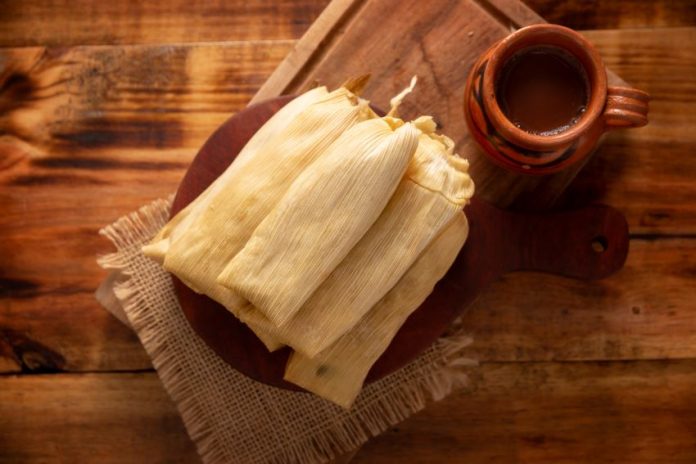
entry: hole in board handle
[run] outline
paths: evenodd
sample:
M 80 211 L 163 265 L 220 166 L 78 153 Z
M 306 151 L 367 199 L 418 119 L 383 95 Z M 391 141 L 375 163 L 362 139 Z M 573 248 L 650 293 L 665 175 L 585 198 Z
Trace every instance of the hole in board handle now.
M 600 235 L 592 239 L 591 244 L 592 250 L 597 253 L 601 253 L 605 252 L 608 247 L 608 242 L 606 237 Z

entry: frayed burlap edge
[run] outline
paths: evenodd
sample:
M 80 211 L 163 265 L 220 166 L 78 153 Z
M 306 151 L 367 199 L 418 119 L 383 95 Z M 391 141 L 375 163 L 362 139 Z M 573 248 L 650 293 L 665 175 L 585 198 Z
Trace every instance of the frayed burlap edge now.
M 117 252 L 98 258 L 98 264 L 105 269 L 122 271 L 122 277 L 114 282 L 114 293 L 119 300 L 130 324 L 134 329 L 152 360 L 166 390 L 176 405 L 189 435 L 195 444 L 204 463 L 221 463 L 226 461 L 215 435 L 206 420 L 206 412 L 197 399 L 198 395 L 187 385 L 186 375 L 169 345 L 170 341 L 157 330 L 155 319 L 150 313 L 137 287 L 131 284 L 125 263 L 121 258 L 121 252 L 127 248 L 141 245 L 154 236 L 168 220 L 172 197 L 165 199 L 159 199 L 120 219 L 99 231 L 115 245 Z M 376 436 L 424 408 L 428 400 L 439 401 L 454 391 L 467 385 L 468 381 L 466 370 L 477 362 L 462 356 L 462 350 L 472 342 L 471 338 L 456 330 L 452 334 L 437 341 L 432 349 L 438 351 L 438 359 L 432 365 L 428 374 L 417 380 L 403 384 L 385 394 L 376 401 L 356 412 L 347 421 L 339 422 L 319 431 L 310 439 L 288 445 L 270 462 L 277 463 L 297 462 L 308 463 L 321 463 L 357 449 L 370 438 Z

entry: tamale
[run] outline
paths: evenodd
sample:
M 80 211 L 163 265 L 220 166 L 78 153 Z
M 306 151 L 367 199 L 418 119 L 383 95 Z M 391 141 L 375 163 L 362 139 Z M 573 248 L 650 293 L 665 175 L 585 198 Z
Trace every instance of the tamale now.
M 435 238 L 398 282 L 367 314 L 358 324 L 327 349 L 313 358 L 294 352 L 291 357 L 286 368 L 285 379 L 348 409 L 359 393 L 370 368 L 387 348 L 398 331 L 411 313 L 420 306 L 449 268 L 466 240 L 468 225 L 465 215 L 460 211 L 439 236 Z
M 175 239 L 177 235 L 187 230 L 191 223 L 207 206 L 210 200 L 223 189 L 229 180 L 235 178 L 235 172 L 240 169 L 246 162 L 253 159 L 259 150 L 272 138 L 282 131 L 290 121 L 311 105 L 327 95 L 326 87 L 317 87 L 295 98 L 273 115 L 251 138 L 237 156 L 234 163 L 192 202 L 179 212 L 162 228 L 149 244 L 143 247 L 144 254 L 162 264 L 171 240 Z
M 434 132 L 435 126 L 431 118 L 424 117 L 415 121 L 421 132 L 418 138 L 418 147 L 399 186 L 378 219 L 338 266 L 308 299 L 294 317 L 281 327 L 274 327 L 261 320 L 259 313 L 241 314 L 241 319 L 258 325 L 306 356 L 314 356 L 329 346 L 358 322 L 396 283 L 431 241 L 461 210 L 473 193 L 473 183 L 467 171 L 468 163 L 452 153 L 454 145 L 451 140 Z
M 281 201 L 261 223 L 242 250 L 233 258 L 218 278 L 218 283 L 230 288 L 248 300 L 276 326 L 285 325 L 363 236 L 379 216 L 397 187 L 418 145 L 418 131 L 412 124 L 386 117 L 361 122 L 343 133 L 321 157 L 298 177 Z
M 311 97 L 300 96 L 304 103 L 292 107 L 279 118 L 273 117 L 269 122 L 273 126 L 267 130 L 265 125 L 252 139 L 237 159 L 208 190 L 185 210 L 186 214 L 180 219 L 178 214 L 171 222 L 172 226 L 156 237 L 153 246 L 142 249 L 146 255 L 158 256 L 164 251 L 163 267 L 173 273 L 195 291 L 208 295 L 235 314 L 249 303 L 229 289 L 216 284 L 216 278 L 228 262 L 245 244 L 254 230 L 279 201 L 299 174 L 326 150 L 338 137 L 355 124 L 366 119 L 376 117 L 365 101 L 359 100 L 348 90 L 340 88 L 328 94 L 320 89 L 310 91 Z M 261 328 L 250 325 L 271 350 L 280 344 L 267 334 L 260 333 Z

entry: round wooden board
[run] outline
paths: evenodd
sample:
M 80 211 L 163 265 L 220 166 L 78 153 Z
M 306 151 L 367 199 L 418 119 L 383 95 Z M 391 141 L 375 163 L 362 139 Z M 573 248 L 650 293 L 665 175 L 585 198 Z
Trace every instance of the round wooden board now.
M 366 382 L 374 381 L 405 365 L 430 346 L 485 286 L 505 272 L 521 269 L 537 270 L 580 278 L 601 278 L 620 268 L 625 260 L 628 246 L 628 232 L 624 216 L 611 208 L 600 206 L 548 216 L 516 214 L 501 211 L 481 202 L 474 201 L 466 208 L 471 230 L 465 246 L 446 276 L 438 283 L 432 293 L 404 324 L 386 351 L 370 370 Z M 195 293 L 173 276 L 176 292 L 185 316 L 198 335 L 224 360 L 240 372 L 258 381 L 283 388 L 296 390 L 300 388 L 283 380 L 284 369 L 290 352 L 288 347 L 270 354 L 253 332 L 222 306 L 206 296 Z M 172 216 L 189 204 L 226 169 L 253 134 L 277 111 L 293 97 L 279 97 L 249 107 L 229 119 L 213 134 L 197 154 L 180 185 L 172 207 Z M 599 237 L 605 249 L 601 254 L 592 250 L 591 243 Z

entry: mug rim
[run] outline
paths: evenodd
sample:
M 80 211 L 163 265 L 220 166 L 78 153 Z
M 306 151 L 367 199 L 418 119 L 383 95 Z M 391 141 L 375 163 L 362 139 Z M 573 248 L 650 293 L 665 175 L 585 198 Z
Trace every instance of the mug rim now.
M 606 70 L 600 55 L 593 45 L 579 33 L 563 26 L 548 24 L 538 24 L 521 28 L 502 40 L 493 50 L 483 75 L 483 102 L 493 123 L 504 138 L 527 148 L 534 149 L 556 148 L 574 140 L 593 125 L 604 109 L 607 92 L 607 79 Z M 550 135 L 533 134 L 518 127 L 504 114 L 497 101 L 495 88 L 498 74 L 504 63 L 513 55 L 520 43 L 537 37 L 550 37 L 559 35 L 577 45 L 572 50 L 568 47 L 547 41 L 550 46 L 559 47 L 577 57 L 587 74 L 590 82 L 590 95 L 586 111 L 574 125 L 558 134 Z M 537 44 L 529 44 L 529 46 L 544 46 L 546 41 L 542 40 Z M 586 56 L 578 58 L 578 52 Z

